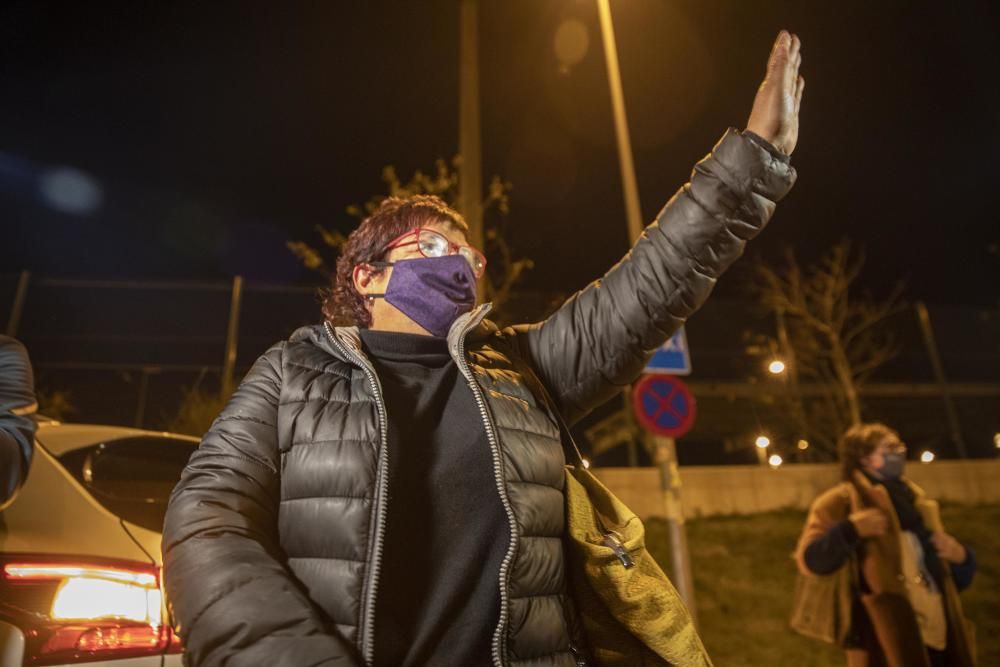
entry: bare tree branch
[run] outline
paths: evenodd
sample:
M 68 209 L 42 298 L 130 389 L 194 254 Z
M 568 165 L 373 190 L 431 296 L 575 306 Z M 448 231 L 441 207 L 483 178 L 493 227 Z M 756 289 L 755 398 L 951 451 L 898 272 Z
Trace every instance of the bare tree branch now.
M 887 329 L 887 321 L 907 307 L 902 298 L 902 285 L 898 285 L 883 299 L 876 299 L 869 294 L 855 295 L 852 289 L 864 266 L 865 254 L 845 239 L 837 243 L 815 264 L 803 267 L 791 249 L 785 249 L 782 266 L 771 266 L 759 261 L 753 266 L 755 298 L 765 309 L 782 314 L 788 330 L 787 341 L 795 358 L 795 372 L 818 383 L 821 393 L 806 398 L 789 396 L 788 400 L 802 403 L 794 412 L 805 416 L 804 428 L 810 440 L 822 444 L 821 449 L 831 454 L 839 432 L 860 420 L 863 412 L 858 388 L 898 353 L 896 340 Z

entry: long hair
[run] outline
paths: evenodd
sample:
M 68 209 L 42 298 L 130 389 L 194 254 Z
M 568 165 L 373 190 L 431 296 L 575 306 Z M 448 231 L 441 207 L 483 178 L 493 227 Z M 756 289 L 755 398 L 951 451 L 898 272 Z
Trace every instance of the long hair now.
M 331 287 L 321 292 L 322 312 L 327 320 L 336 325 L 353 325 L 365 328 L 371 326 L 371 314 L 365 299 L 355 288 L 353 280 L 354 268 L 359 265 L 381 260 L 386 252 L 386 245 L 406 232 L 431 223 L 446 224 L 468 235 L 468 226 L 460 214 L 438 197 L 431 195 L 414 195 L 409 197 L 389 197 L 347 237 L 336 263 L 336 268 L 331 278 Z
M 840 438 L 837 446 L 839 459 L 841 464 L 841 478 L 846 481 L 850 480 L 854 471 L 861 468 L 860 460 L 868 456 L 877 448 L 880 443 L 888 437 L 894 437 L 898 439 L 898 432 L 882 423 L 878 422 L 858 424 L 849 428 Z

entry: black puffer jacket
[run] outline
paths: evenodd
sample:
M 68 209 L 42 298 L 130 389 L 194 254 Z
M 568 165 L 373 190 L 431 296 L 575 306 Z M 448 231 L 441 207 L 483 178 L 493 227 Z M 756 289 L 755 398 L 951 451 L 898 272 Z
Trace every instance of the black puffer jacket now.
M 36 424 L 31 416 L 38 410 L 35 398 L 32 367 L 24 346 L 14 338 L 0 335 L 0 509 L 10 502 L 26 478 L 32 461 Z
M 386 501 L 385 410 L 374 369 L 362 354 L 356 329 L 325 326 L 305 327 L 261 356 L 194 454 L 170 502 L 163 539 L 165 583 L 175 622 L 179 625 L 190 665 L 302 666 L 371 664 Z M 500 331 L 485 318 L 488 306 L 462 317 L 449 334 L 450 349 L 479 403 L 492 451 L 497 485 L 513 534 L 499 577 L 502 607 L 493 647 L 495 665 L 573 665 L 563 560 L 563 458 L 557 427 L 528 390 L 511 361 L 515 354 L 535 369 L 571 423 L 635 379 L 653 351 L 706 299 L 716 280 L 764 225 L 796 176 L 785 160 L 746 135 L 731 130 L 695 169 L 691 180 L 669 203 L 626 258 L 542 323 Z

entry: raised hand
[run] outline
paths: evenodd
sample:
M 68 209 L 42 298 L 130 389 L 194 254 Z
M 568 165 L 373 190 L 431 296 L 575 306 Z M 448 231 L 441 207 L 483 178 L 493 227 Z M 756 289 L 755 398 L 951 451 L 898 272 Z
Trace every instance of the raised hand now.
M 769 142 L 786 155 L 791 155 L 797 143 L 799 125 L 798 116 L 805 82 L 799 71 L 801 60 L 800 42 L 797 36 L 782 30 L 776 39 L 769 58 L 766 75 L 757 92 L 746 128 Z

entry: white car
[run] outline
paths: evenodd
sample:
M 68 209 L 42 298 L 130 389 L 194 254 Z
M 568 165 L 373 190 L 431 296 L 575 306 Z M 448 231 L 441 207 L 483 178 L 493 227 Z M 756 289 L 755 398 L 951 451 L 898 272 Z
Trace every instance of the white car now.
M 108 426 L 64 424 L 39 418 L 34 459 L 26 481 L 11 505 L 0 512 L 0 667 L 85 664 L 95 667 L 180 667 L 182 647 L 169 625 L 162 593 L 160 543 L 166 502 L 198 440 L 182 435 Z

